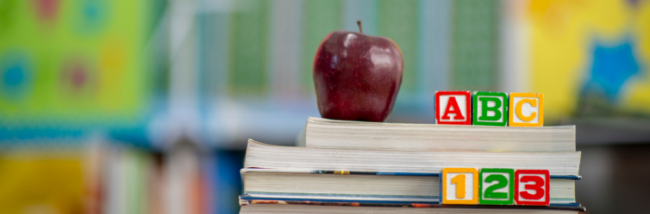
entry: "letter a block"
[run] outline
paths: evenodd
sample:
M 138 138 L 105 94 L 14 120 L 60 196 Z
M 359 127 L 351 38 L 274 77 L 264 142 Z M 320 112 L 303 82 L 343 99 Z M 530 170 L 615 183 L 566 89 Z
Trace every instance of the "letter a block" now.
M 438 124 L 448 124 L 467 125 L 471 125 L 472 120 L 471 117 L 471 93 L 468 91 L 437 91 L 435 95 L 435 106 L 436 120 Z
M 480 193 L 479 198 L 480 204 L 499 205 L 514 205 L 514 169 L 506 169 L 488 168 L 486 169 L 481 169 L 479 179 L 479 185 Z
M 550 179 L 549 170 L 516 170 L 515 175 L 515 200 L 517 205 L 525 205 L 548 206 L 550 203 L 549 191 Z
M 511 93 L 510 96 L 509 121 L 509 125 L 517 127 L 539 127 L 543 126 L 544 118 L 544 107 L 543 94 L 527 93 Z
M 508 94 L 501 92 L 476 92 L 473 96 L 473 124 L 476 125 L 503 126 L 507 126 L 508 118 Z
M 479 190 L 478 177 L 478 171 L 474 168 L 446 168 L 442 170 L 440 182 L 442 183 L 441 202 L 444 204 L 478 204 L 478 194 Z

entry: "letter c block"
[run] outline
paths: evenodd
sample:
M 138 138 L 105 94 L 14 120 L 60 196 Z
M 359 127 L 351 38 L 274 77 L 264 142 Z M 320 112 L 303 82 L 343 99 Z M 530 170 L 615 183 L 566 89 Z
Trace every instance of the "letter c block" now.
M 435 94 L 435 111 L 437 124 L 471 125 L 472 120 L 471 101 L 471 93 L 468 91 L 437 91 Z
M 510 93 L 509 116 L 509 125 L 515 127 L 539 127 L 543 126 L 544 118 L 544 101 L 542 93 Z

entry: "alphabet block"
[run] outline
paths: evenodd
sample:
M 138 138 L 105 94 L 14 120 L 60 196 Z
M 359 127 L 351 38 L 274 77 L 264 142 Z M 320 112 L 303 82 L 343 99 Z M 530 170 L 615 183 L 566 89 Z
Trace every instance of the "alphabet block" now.
M 467 125 L 471 125 L 472 120 L 471 117 L 471 93 L 468 91 L 437 91 L 435 95 L 435 106 L 436 120 L 438 124 L 446 124 Z
M 509 121 L 509 125 L 517 127 L 539 127 L 543 126 L 544 116 L 543 94 L 541 93 L 537 94 L 533 93 L 510 93 Z
M 517 205 L 525 205 L 548 206 L 550 203 L 549 191 L 550 177 L 548 170 L 516 170 L 515 175 L 515 201 Z
M 442 183 L 441 203 L 446 204 L 478 204 L 478 194 L 479 190 L 478 177 L 478 171 L 474 168 L 446 168 L 442 170 L 440 182 Z
M 479 179 L 479 190 L 480 188 L 479 200 L 480 204 L 499 205 L 514 205 L 514 169 L 509 169 L 487 168 L 485 169 L 481 169 Z
M 476 125 L 503 126 L 507 126 L 508 118 L 508 94 L 501 92 L 475 92 L 473 96 L 473 124 Z

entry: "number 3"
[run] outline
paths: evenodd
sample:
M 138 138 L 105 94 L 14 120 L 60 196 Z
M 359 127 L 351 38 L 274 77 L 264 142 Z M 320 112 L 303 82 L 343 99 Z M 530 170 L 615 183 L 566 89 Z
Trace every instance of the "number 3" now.
M 541 177 L 537 176 L 525 176 L 521 177 L 520 182 L 534 182 L 534 184 L 526 184 L 525 187 L 524 191 L 521 191 L 520 194 L 522 198 L 530 200 L 537 200 L 542 199 L 543 196 L 544 198 L 544 189 L 542 188 L 544 185 L 544 181 Z M 536 194 L 531 194 L 529 190 L 533 190 Z
M 516 204 L 521 205 L 537 205 L 548 206 L 550 203 L 549 191 L 550 177 L 548 170 L 516 170 L 515 175 L 516 184 L 515 185 L 515 198 Z

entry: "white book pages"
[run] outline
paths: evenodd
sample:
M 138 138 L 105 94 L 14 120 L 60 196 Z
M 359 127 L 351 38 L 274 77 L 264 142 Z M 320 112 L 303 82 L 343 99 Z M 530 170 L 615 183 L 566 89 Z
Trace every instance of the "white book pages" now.
M 514 152 L 482 152 L 448 151 L 444 152 L 436 151 L 407 151 L 373 150 L 329 149 L 302 147 L 276 146 L 263 144 L 250 139 L 248 145 L 244 166 L 246 168 L 292 169 L 303 170 L 340 170 L 370 172 L 394 172 L 417 173 L 438 173 L 444 168 L 458 167 L 463 168 L 502 168 L 525 169 L 548 169 L 551 175 L 578 175 L 580 162 L 580 152 L 536 152 L 532 153 Z
M 357 149 L 404 150 L 420 151 L 425 150 L 440 150 L 484 151 L 505 152 L 575 152 L 575 126 L 519 127 L 472 126 L 460 125 L 416 124 L 388 123 L 367 122 L 336 120 L 310 117 L 307 122 L 305 133 L 306 146 L 318 148 Z

